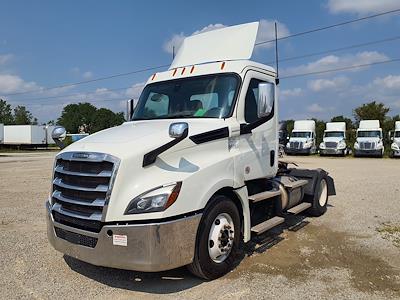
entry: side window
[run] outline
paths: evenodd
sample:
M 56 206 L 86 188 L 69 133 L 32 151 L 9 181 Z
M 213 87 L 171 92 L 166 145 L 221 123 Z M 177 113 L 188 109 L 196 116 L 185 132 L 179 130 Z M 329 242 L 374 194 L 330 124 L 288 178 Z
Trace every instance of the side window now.
M 257 108 L 258 94 L 258 84 L 262 82 L 264 81 L 262 81 L 254 78 L 250 80 L 249 86 L 246 94 L 245 105 L 245 120 L 247 123 L 251 123 L 257 120 L 258 118 Z
M 149 101 L 146 101 L 146 103 L 144 109 L 144 115 L 149 118 L 153 118 L 168 115 L 169 105 L 169 98 L 167 95 L 156 93 L 151 92 L 149 95 Z

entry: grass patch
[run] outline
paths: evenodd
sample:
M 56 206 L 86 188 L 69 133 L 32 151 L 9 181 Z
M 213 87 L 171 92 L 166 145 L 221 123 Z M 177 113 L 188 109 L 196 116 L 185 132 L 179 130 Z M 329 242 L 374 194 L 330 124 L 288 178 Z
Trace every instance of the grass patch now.
M 392 242 L 394 246 L 400 248 L 400 225 L 398 224 L 384 223 L 375 230 L 381 234 L 382 238 L 383 238 Z

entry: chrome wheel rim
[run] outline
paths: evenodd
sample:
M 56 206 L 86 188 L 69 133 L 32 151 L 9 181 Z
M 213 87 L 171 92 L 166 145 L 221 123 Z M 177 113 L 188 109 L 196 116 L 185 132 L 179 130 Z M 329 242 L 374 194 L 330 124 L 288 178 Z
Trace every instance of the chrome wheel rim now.
M 319 199 L 319 203 L 321 207 L 325 206 L 327 201 L 327 184 L 325 179 L 322 179 L 320 183 Z
M 232 249 L 234 238 L 234 224 L 232 219 L 230 215 L 226 213 L 221 213 L 214 220 L 209 232 L 208 249 L 209 255 L 212 260 L 217 263 L 221 263 L 227 259 Z

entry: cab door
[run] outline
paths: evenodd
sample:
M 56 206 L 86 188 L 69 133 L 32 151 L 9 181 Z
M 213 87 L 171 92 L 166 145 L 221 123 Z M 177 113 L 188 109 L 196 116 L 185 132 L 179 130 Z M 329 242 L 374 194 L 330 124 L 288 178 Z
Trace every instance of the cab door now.
M 237 118 L 241 126 L 241 130 L 239 138 L 239 145 L 240 155 L 236 162 L 236 175 L 242 178 L 243 182 L 259 178 L 275 176 L 277 171 L 278 140 L 277 125 L 278 113 L 277 115 L 278 107 L 276 97 L 275 77 L 254 71 L 247 71 L 245 79 L 243 83 L 242 92 L 237 111 Z M 271 112 L 268 116 L 261 118 L 258 117 L 258 92 L 260 83 L 265 83 L 273 85 L 274 92 L 273 108 Z M 257 122 L 260 124 L 249 132 L 242 130 L 248 125 Z

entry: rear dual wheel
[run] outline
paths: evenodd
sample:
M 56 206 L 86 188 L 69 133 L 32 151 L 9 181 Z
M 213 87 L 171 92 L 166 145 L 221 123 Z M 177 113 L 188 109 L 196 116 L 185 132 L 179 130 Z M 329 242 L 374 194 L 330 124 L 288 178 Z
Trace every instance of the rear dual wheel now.
M 231 270 L 234 266 L 239 248 L 240 240 L 240 219 L 238 210 L 235 204 L 228 197 L 221 195 L 212 196 L 210 203 L 206 208 L 199 226 L 196 243 L 195 253 L 193 262 L 188 266 L 189 270 L 196 276 L 209 280 L 222 276 Z
M 313 199 L 312 207 L 308 210 L 308 213 L 312 216 L 320 216 L 324 214 L 327 210 L 328 198 L 328 187 L 326 178 L 319 178 L 317 182 L 317 187 L 316 185 L 315 193 Z

